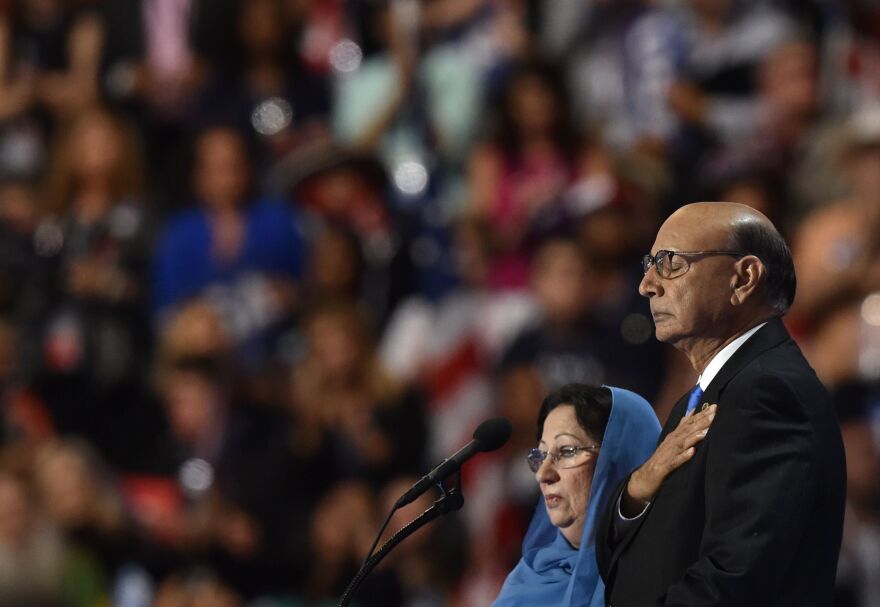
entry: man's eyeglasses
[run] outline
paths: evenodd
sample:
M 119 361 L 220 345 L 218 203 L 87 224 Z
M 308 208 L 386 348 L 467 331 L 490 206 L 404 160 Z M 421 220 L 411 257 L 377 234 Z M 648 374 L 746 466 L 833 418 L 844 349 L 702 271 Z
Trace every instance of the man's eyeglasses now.
M 659 276 L 669 279 L 683 275 L 689 270 L 691 263 L 689 258 L 721 255 L 730 256 L 740 260 L 745 254 L 732 251 L 693 251 L 689 252 L 679 251 L 660 250 L 655 255 L 645 254 L 642 259 L 642 268 L 645 275 L 654 266 Z
M 581 452 L 589 452 L 592 456 L 599 451 L 601 445 L 594 445 L 592 446 L 563 446 L 559 448 L 557 452 L 549 452 L 536 448 L 532 449 L 528 452 L 527 459 L 529 467 L 533 472 L 537 472 L 545 461 L 549 456 L 554 466 L 563 469 L 571 468 L 583 464 L 582 458 L 578 457 Z

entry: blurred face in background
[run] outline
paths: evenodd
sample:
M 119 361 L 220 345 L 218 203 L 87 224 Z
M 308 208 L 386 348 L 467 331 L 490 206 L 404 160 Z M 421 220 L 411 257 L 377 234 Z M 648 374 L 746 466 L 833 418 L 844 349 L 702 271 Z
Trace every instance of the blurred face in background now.
M 314 559 L 318 562 L 344 562 L 349 558 L 361 559 L 368 550 L 374 531 L 374 507 L 373 496 L 367 487 L 357 482 L 345 482 L 337 485 L 321 499 L 314 511 L 310 529 L 310 537 Z
M 773 218 L 776 214 L 768 187 L 759 180 L 755 179 L 742 179 L 731 183 L 724 189 L 718 199 L 745 204 L 767 216 Z
M 201 579 L 196 576 L 189 578 L 183 578 L 176 576 L 171 576 L 163 581 L 157 590 L 153 607 L 242 607 L 243 601 L 230 588 L 218 580 L 210 578 Z
M 517 77 L 511 88 L 509 95 L 510 112 L 514 122 L 524 134 L 538 134 L 545 133 L 551 130 L 558 120 L 559 107 L 552 88 L 541 78 L 535 74 L 524 74 Z
M 365 335 L 355 315 L 338 310 L 319 312 L 310 322 L 308 330 L 308 340 L 310 353 L 326 378 L 338 381 L 345 381 L 358 376 L 366 355 Z
M 581 221 L 578 227 L 578 240 L 586 252 L 594 268 L 610 269 L 619 267 L 620 261 L 629 248 L 632 237 L 632 218 L 621 209 L 605 207 L 592 212 L 585 216 Z
M 37 483 L 49 514 L 55 521 L 65 526 L 74 527 L 89 521 L 94 504 L 93 500 L 97 498 L 97 489 L 87 460 L 73 449 L 62 447 L 49 447 L 38 460 L 37 471 Z
M 213 430 L 216 426 L 216 420 L 221 404 L 220 387 L 203 374 L 194 371 L 181 370 L 170 372 L 164 384 L 164 393 L 166 414 L 173 433 L 184 442 L 193 443 L 197 442 L 204 432 Z
M 880 140 L 874 143 L 854 146 L 847 156 L 845 167 L 851 181 L 853 193 L 858 199 L 870 202 L 880 203 Z
M 73 173 L 81 180 L 103 178 L 112 175 L 119 167 L 123 154 L 124 143 L 122 135 L 116 123 L 106 114 L 99 112 L 92 112 L 78 122 L 71 133 L 67 152 L 72 163 Z
M 245 145 L 241 135 L 232 129 L 217 128 L 208 131 L 201 136 L 196 145 L 196 159 L 194 185 L 197 196 L 212 210 L 229 210 L 239 207 L 243 203 L 249 189 L 250 172 Z
M 329 229 L 322 232 L 312 244 L 310 268 L 311 280 L 314 286 L 319 292 L 342 295 L 357 295 L 360 275 L 362 268 L 359 245 L 355 237 L 340 229 Z
M 812 45 L 804 42 L 791 42 L 782 45 L 773 50 L 761 66 L 760 81 L 763 95 L 777 116 L 786 117 L 807 117 L 815 111 L 818 103 L 818 79 L 816 50 Z
M 580 248 L 573 241 L 550 241 L 542 246 L 536 257 L 533 268 L 533 285 L 547 319 L 555 323 L 567 323 L 579 320 L 588 309 L 588 272 L 585 260 Z
M 239 38 L 247 54 L 256 55 L 263 55 L 277 52 L 283 41 L 284 14 L 278 0 L 250 0 L 243 3 L 241 17 L 239 21 Z
M 223 361 L 230 351 L 232 339 L 217 309 L 205 301 L 196 299 L 177 308 L 162 329 L 160 337 L 160 355 L 168 360 L 192 357 L 212 357 Z
M 532 447 L 534 440 L 535 418 L 535 403 L 541 401 L 545 390 L 540 374 L 536 367 L 529 365 L 522 365 L 507 371 L 501 381 L 501 413 L 510 420 L 513 427 L 512 444 L 527 447 Z
M 694 13 L 706 19 L 724 19 L 730 14 L 731 8 L 732 0 L 690 0 L 689 4 Z
M 488 241 L 489 235 L 485 227 L 474 221 L 463 221 L 456 226 L 454 235 L 455 239 L 454 253 L 457 273 L 464 283 L 472 287 L 484 286 L 489 273 L 491 258 Z
M 0 222 L 21 234 L 29 232 L 33 229 L 36 220 L 37 198 L 36 192 L 33 186 L 20 182 L 13 182 L 0 185 Z

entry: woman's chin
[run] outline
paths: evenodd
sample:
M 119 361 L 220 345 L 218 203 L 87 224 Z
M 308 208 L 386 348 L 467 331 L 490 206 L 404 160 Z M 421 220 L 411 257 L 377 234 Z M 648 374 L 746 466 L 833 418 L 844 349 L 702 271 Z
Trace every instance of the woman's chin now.
M 571 517 L 567 516 L 562 513 L 549 510 L 548 509 L 548 513 L 550 521 L 556 528 L 564 529 L 570 526 L 573 522 Z

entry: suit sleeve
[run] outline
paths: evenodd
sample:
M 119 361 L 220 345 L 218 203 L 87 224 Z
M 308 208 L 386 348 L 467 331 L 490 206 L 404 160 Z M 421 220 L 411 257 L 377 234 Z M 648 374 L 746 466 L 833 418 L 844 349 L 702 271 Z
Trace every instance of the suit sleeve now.
M 606 585 L 610 585 L 610 577 L 614 554 L 621 542 L 621 535 L 616 525 L 617 505 L 629 479 L 627 476 L 618 486 L 605 508 L 597 528 L 596 539 L 596 552 L 598 569 Z
M 682 579 L 670 588 L 662 604 L 668 607 L 728 607 L 766 604 L 776 596 L 786 572 L 798 564 L 791 561 L 794 549 L 802 540 L 804 528 L 817 493 L 813 470 L 813 437 L 810 421 L 794 387 L 773 375 L 763 374 L 752 380 L 729 385 L 709 435 L 705 483 L 706 517 L 698 561 L 689 567 Z

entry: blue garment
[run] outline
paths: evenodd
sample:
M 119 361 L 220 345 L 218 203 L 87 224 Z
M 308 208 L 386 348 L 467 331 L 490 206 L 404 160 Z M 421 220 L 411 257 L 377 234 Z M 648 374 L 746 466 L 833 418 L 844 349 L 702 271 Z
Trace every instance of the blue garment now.
M 579 549 L 572 548 L 558 528 L 550 522 L 543 499 L 539 503 L 524 540 L 522 558 L 507 578 L 493 607 L 532 607 L 536 605 L 545 605 L 557 607 L 604 607 L 604 584 L 599 575 L 595 552 L 595 527 L 604 509 L 619 483 L 650 456 L 657 444 L 660 426 L 654 411 L 643 398 L 627 390 L 612 387 L 612 408 L 593 476 L 589 505 Z
M 157 246 L 154 259 L 153 310 L 157 313 L 186 299 L 199 295 L 206 287 L 222 284 L 231 284 L 246 274 L 253 272 L 295 280 L 301 277 L 305 254 L 303 238 L 297 225 L 295 214 L 289 205 L 282 201 L 262 199 L 244 208 L 246 231 L 241 251 L 236 259 L 221 264 L 212 254 L 211 230 L 207 213 L 200 208 L 182 212 L 171 219 Z

